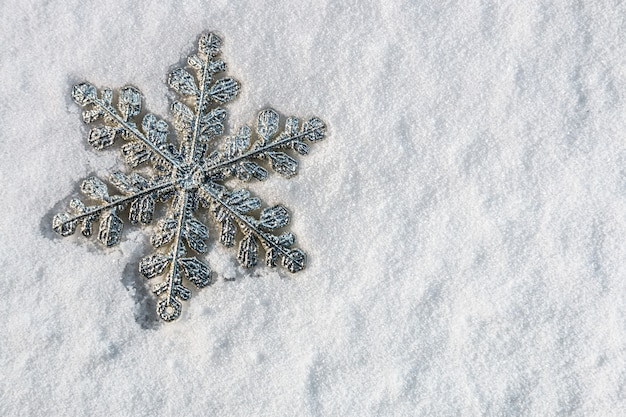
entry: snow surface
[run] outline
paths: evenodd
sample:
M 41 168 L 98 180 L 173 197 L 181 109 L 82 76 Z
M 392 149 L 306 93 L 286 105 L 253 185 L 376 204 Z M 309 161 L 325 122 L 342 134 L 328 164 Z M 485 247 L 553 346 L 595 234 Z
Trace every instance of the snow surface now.
M 442 1 L 423 0 L 351 1 L 66 1 L 2 0 L 0 4 L 0 295 L 0 415 L 389 416 L 621 416 L 626 405 L 626 146 L 626 2 L 614 0 Z M 155 322 L 154 301 L 136 266 L 149 251 L 149 228 L 128 227 L 120 246 L 107 250 L 80 235 L 61 239 L 51 231 L 51 217 L 63 209 L 86 175 L 105 175 L 121 164 L 118 151 L 96 152 L 88 145 L 78 106 L 69 98 L 72 84 L 81 81 L 117 88 L 132 82 L 144 92 L 147 109 L 167 118 L 172 96 L 165 83 L 167 73 L 194 49 L 198 35 L 210 29 L 224 37 L 223 55 L 231 75 L 242 82 L 242 95 L 230 105 L 229 130 L 254 121 L 258 110 L 271 105 L 284 115 L 319 116 L 327 122 L 330 136 L 301 161 L 300 175 L 289 181 L 276 177 L 249 187 L 268 204 L 282 202 L 293 211 L 292 229 L 309 257 L 309 267 L 297 275 L 261 267 L 247 271 L 238 266 L 235 252 L 212 242 L 206 259 L 221 278 L 214 286 L 194 293 L 180 320 L 169 325 Z

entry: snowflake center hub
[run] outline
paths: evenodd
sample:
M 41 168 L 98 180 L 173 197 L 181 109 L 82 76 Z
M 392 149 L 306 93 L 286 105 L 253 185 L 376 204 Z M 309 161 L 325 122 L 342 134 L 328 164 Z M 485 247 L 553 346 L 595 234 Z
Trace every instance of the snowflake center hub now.
M 183 165 L 179 168 L 174 169 L 172 176 L 173 181 L 178 189 L 190 191 L 196 190 L 203 182 L 205 174 L 201 167 L 195 164 L 190 163 Z

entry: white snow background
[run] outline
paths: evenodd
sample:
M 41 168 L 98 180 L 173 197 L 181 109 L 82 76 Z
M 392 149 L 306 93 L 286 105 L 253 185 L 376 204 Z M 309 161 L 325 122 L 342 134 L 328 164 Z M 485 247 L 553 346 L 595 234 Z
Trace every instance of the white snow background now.
M 5 416 L 183 416 L 623 416 L 626 394 L 626 51 L 626 3 L 622 1 L 535 0 L 521 1 L 214 1 L 67 1 L 0 0 L 0 415 Z M 199 34 L 212 29 L 223 38 L 228 74 L 243 83 L 241 95 L 229 105 L 228 133 L 245 123 L 253 125 L 258 111 L 271 105 L 284 116 L 320 116 L 329 126 L 327 139 L 312 145 L 310 155 L 300 158 L 300 174 L 289 181 L 273 174 L 265 183 L 251 182 L 248 187 L 269 206 L 282 201 L 293 213 L 291 228 L 309 258 L 307 269 L 293 276 L 282 268 L 242 270 L 233 251 L 212 240 L 206 260 L 218 275 L 217 284 L 194 293 L 178 321 L 164 325 L 155 320 L 154 300 L 136 266 L 150 252 L 150 227 L 126 227 L 121 244 L 111 250 L 79 235 L 61 239 L 51 229 L 51 220 L 77 192 L 82 179 L 124 167 L 118 150 L 95 151 L 86 143 L 87 128 L 69 94 L 74 83 L 86 80 L 99 87 L 139 86 L 145 96 L 144 108 L 169 120 L 169 106 L 175 97 L 166 84 L 167 74 L 194 51 Z

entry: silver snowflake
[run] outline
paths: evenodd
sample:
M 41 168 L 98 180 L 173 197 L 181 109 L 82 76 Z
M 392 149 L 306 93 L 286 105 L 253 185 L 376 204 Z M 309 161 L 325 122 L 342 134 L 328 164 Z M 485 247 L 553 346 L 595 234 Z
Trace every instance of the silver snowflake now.
M 230 248 L 239 237 L 238 260 L 243 267 L 257 265 L 260 247 L 264 249 L 266 266 L 274 267 L 279 260 L 292 273 L 305 268 L 306 257 L 303 251 L 292 247 L 296 239 L 291 232 L 273 233 L 289 223 L 291 213 L 282 205 L 261 209 L 261 201 L 244 189 L 229 189 L 223 181 L 233 178 L 243 181 L 264 180 L 269 173 L 262 164 L 266 160 L 274 171 L 287 178 L 297 175 L 298 163 L 286 150 L 291 149 L 304 156 L 310 148 L 306 142 L 320 141 L 325 135 L 325 124 L 315 116 L 302 123 L 295 117 L 287 118 L 283 130 L 279 131 L 280 118 L 276 110 L 268 109 L 259 112 L 255 133 L 247 126 L 240 127 L 234 136 L 226 138 L 220 148 L 212 144 L 223 134 L 227 111 L 219 106 L 230 101 L 239 93 L 240 85 L 235 79 L 228 77 L 217 78 L 227 67 L 219 58 L 221 39 L 211 32 L 200 37 L 197 54 L 190 56 L 187 62 L 192 72 L 180 67 L 169 74 L 168 84 L 181 98 L 170 106 L 179 147 L 168 141 L 168 124 L 151 113 L 144 114 L 139 125 L 137 118 L 142 112 L 142 94 L 135 86 L 122 87 L 117 96 L 117 110 L 113 104 L 115 100 L 113 90 L 103 88 L 99 94 L 94 86 L 85 82 L 75 85 L 72 91 L 74 101 L 85 108 L 83 119 L 86 123 L 101 122 L 90 130 L 87 141 L 96 149 L 100 150 L 110 147 L 119 139 L 125 140 L 121 150 L 126 163 L 133 169 L 145 163 L 149 165 L 148 174 L 113 172 L 109 181 L 121 194 L 110 194 L 108 185 L 96 177 L 86 178 L 80 187 L 81 191 L 93 203 L 87 204 L 74 197 L 69 204 L 69 212 L 57 214 L 53 220 L 53 229 L 63 236 L 72 235 L 79 224 L 84 237 L 92 234 L 94 223 L 98 222 L 98 240 L 107 247 L 119 243 L 123 227 L 122 212 L 126 213 L 131 224 L 148 224 L 152 222 L 156 203 L 171 201 L 167 215 L 158 222 L 150 241 L 159 251 L 142 259 L 139 266 L 140 273 L 148 279 L 164 275 L 163 281 L 153 287 L 153 291 L 159 298 L 156 311 L 164 321 L 173 321 L 181 315 L 181 300 L 188 300 L 192 292 L 183 285 L 183 278 L 201 288 L 214 282 L 211 270 L 207 265 L 189 254 L 189 250 L 201 254 L 206 252 L 209 229 L 197 216 L 200 208 L 207 208 L 219 229 L 219 241 Z

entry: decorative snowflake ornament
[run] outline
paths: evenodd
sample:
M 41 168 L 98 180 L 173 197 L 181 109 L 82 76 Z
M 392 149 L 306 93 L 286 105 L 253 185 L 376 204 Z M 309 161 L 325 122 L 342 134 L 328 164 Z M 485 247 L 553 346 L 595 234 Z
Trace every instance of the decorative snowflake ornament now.
M 158 298 L 157 313 L 165 322 L 174 320 L 181 315 L 181 300 L 188 300 L 192 292 L 184 286 L 184 279 L 201 288 L 211 284 L 213 279 L 210 268 L 193 254 L 206 253 L 209 230 L 199 217 L 205 207 L 219 228 L 219 241 L 229 248 L 239 239 L 238 260 L 243 267 L 251 267 L 257 264 L 261 247 L 264 251 L 266 264 L 273 268 L 279 260 L 289 272 L 297 272 L 305 268 L 306 258 L 303 250 L 292 248 L 296 238 L 289 232 L 275 232 L 290 223 L 290 212 L 281 205 L 261 209 L 261 201 L 244 189 L 229 189 L 223 182 L 234 177 L 241 181 L 264 180 L 269 173 L 262 163 L 267 161 L 274 171 L 287 178 L 297 175 L 298 163 L 286 150 L 306 155 L 309 149 L 308 143 L 324 139 L 325 125 L 319 118 L 313 117 L 302 123 L 295 117 L 288 117 L 283 129 L 279 132 L 279 114 L 271 108 L 259 112 L 255 133 L 247 126 L 240 127 L 234 136 L 226 138 L 220 148 L 213 144 L 223 133 L 227 111 L 219 106 L 232 100 L 239 92 L 240 84 L 231 77 L 218 77 L 227 67 L 219 57 L 221 41 L 215 34 L 209 33 L 200 37 L 197 54 L 190 56 L 187 62 L 193 72 L 179 67 L 169 74 L 168 84 L 181 98 L 170 106 L 179 146 L 168 141 L 169 125 L 151 113 L 141 114 L 142 94 L 135 86 L 122 87 L 116 97 L 111 89 L 102 89 L 100 95 L 94 86 L 86 82 L 75 85 L 72 91 L 73 100 L 85 109 L 82 119 L 87 123 L 100 122 L 89 131 L 88 142 L 98 150 L 109 148 L 117 141 L 122 140 L 121 153 L 133 172 L 112 172 L 109 182 L 120 194 L 111 194 L 106 183 L 95 177 L 85 179 L 80 188 L 90 204 L 75 198 L 69 202 L 69 212 L 57 214 L 53 220 L 53 229 L 63 236 L 72 235 L 79 224 L 83 236 L 90 236 L 98 222 L 98 240 L 107 247 L 117 244 L 120 240 L 123 227 L 122 214 L 133 224 L 152 224 L 156 202 L 170 202 L 166 217 L 159 220 L 150 241 L 157 251 L 141 260 L 138 271 L 148 279 L 164 276 L 163 280 L 152 288 Z M 135 169 L 143 164 L 148 166 L 141 174 Z

